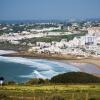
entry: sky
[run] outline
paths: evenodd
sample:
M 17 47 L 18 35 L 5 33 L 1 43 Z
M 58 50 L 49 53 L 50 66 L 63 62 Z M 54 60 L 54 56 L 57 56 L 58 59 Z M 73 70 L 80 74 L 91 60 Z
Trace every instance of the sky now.
M 100 18 L 100 0 L 0 0 L 0 20 L 29 20 L 34 19 L 38 20 L 38 19 L 40 20 L 55 19 L 59 19 L 63 20 L 68 19 L 74 18 L 72 19 L 79 18 Z

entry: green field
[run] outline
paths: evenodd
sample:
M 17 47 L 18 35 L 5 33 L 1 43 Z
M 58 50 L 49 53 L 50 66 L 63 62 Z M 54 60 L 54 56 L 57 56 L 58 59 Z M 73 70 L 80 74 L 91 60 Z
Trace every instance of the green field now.
M 100 100 L 100 84 L 90 84 L 88 85 L 35 85 L 31 86 L 19 85 L 9 85 L 0 87 L 0 100 Z M 54 96 L 56 96 L 56 99 L 53 99 Z M 59 99 L 61 97 L 64 99 Z

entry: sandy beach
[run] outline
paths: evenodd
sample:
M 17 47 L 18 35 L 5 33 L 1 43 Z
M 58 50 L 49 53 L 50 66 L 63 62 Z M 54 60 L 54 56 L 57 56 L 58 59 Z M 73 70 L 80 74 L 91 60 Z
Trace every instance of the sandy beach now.
M 69 55 L 61 55 L 53 54 L 55 55 L 42 54 L 38 54 L 34 53 L 34 54 L 26 52 L 13 52 L 11 53 L 12 52 L 8 53 L 2 54 L 2 56 L 15 57 L 22 57 L 36 59 L 44 59 L 57 60 L 58 62 L 61 61 L 59 62 L 69 63 L 80 69 L 81 71 L 86 72 L 91 74 L 91 73 L 95 75 L 100 77 L 100 58 L 98 57 L 94 57 L 96 58 L 92 57 L 85 58 L 83 57 L 77 57 Z M 85 66 L 85 64 L 90 64 L 87 66 Z
M 77 59 L 78 58 L 74 59 L 70 60 L 72 59 L 67 60 L 69 59 L 65 60 L 60 60 L 65 63 L 69 63 L 80 69 L 80 71 L 92 74 L 96 76 L 100 77 L 100 58 L 85 58 Z
M 54 54 L 55 55 L 42 54 L 30 53 L 22 51 L 23 52 L 11 52 L 3 54 L 1 55 L 4 56 L 17 57 L 22 57 L 31 58 L 35 59 L 33 58 L 37 58 L 41 59 L 39 58 L 45 59 L 49 59 L 62 60 L 65 62 L 67 61 L 70 62 L 83 63 L 89 63 L 94 64 L 98 67 L 100 68 L 100 57 L 86 57 L 88 58 L 84 57 L 78 57 L 70 55 L 66 55 Z

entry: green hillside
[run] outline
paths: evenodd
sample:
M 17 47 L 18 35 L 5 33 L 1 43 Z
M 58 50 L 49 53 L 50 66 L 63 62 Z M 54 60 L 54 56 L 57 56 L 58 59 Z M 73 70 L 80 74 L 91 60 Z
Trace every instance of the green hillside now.
M 59 74 L 61 75 L 54 76 L 51 80 L 52 83 L 100 83 L 100 78 L 87 73 L 79 72 L 68 72 L 70 73 Z

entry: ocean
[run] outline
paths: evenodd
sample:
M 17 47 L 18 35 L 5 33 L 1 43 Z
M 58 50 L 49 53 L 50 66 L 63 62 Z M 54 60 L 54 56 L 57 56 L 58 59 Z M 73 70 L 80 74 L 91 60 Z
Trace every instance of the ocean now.
M 80 69 L 76 67 L 73 66 L 73 65 L 56 61 L 43 59 L 33 59 L 18 57 L 6 57 L 0 56 L 0 76 L 5 77 L 3 78 L 7 81 L 25 82 L 31 79 L 32 78 L 38 78 L 49 79 L 54 76 L 62 73 L 76 71 L 74 72 L 80 71 Z
M 79 71 L 88 73 L 93 74 L 95 74 L 100 75 L 100 68 L 96 67 L 96 65 L 87 63 L 78 63 L 58 60 L 54 60 L 40 59 L 35 59 L 19 57 L 6 57 L 1 55 L 4 54 L 15 53 L 15 51 L 0 50 L 0 77 L 4 77 L 5 81 L 14 81 L 20 83 L 26 82 L 27 81 L 33 78 L 38 78 L 49 79 L 56 75 L 63 73 L 70 72 L 79 72 Z

